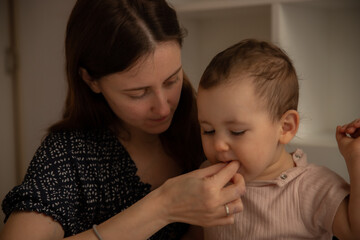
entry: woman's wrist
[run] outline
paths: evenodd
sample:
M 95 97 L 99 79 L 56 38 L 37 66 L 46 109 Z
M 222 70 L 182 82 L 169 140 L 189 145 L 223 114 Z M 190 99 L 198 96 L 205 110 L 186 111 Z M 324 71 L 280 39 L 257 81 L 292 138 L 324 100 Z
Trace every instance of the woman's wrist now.
M 169 223 L 166 210 L 164 204 L 166 196 L 162 192 L 160 188 L 159 188 L 151 192 L 150 193 L 130 207 L 104 222 L 96 228 L 103 239 L 129 239 L 133 240 L 138 239 L 147 239 Z
M 159 224 L 165 226 L 173 222 L 174 221 L 171 221 L 170 211 L 171 207 L 171 196 L 170 196 L 168 191 L 166 191 L 168 182 L 169 180 L 153 191 L 146 196 L 145 198 L 147 198 L 152 199 L 148 202 L 152 205 L 150 207 L 154 212 L 155 217 L 159 220 Z

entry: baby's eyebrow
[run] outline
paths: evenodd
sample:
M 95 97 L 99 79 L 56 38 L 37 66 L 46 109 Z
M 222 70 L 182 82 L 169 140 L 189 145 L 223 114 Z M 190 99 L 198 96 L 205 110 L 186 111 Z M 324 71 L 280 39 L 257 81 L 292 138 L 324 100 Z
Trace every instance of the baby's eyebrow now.
M 210 125 L 210 123 L 205 120 L 199 120 L 199 123 L 202 124 L 206 124 Z
M 244 125 L 245 123 L 241 121 L 237 120 L 228 120 L 223 123 L 230 125 L 233 124 L 237 124 Z

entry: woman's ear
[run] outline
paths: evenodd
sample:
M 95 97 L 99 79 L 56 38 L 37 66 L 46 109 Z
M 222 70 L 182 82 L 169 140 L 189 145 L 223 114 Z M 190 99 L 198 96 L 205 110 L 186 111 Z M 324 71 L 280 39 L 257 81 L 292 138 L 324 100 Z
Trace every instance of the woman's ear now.
M 296 134 L 298 130 L 299 124 L 299 115 L 297 111 L 295 110 L 287 110 L 289 111 L 285 112 L 280 120 L 281 127 L 281 131 L 280 140 L 279 138 L 280 143 L 285 144 L 289 143 Z
M 101 93 L 101 90 L 99 86 L 99 82 L 98 81 L 93 79 L 88 73 L 86 69 L 82 68 L 80 68 L 79 71 L 79 73 L 84 82 L 87 84 L 94 93 Z

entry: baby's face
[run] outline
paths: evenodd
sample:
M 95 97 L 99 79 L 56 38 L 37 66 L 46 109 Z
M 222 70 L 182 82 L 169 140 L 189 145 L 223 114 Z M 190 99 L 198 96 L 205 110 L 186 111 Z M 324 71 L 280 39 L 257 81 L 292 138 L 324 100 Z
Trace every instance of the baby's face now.
M 261 179 L 267 179 L 273 172 L 279 158 L 280 152 L 278 145 L 281 127 L 280 123 L 273 123 L 268 112 L 259 101 L 258 97 L 254 93 L 254 88 L 250 81 L 240 81 L 235 79 L 231 84 L 224 84 L 208 89 L 199 88 L 197 97 L 198 111 L 198 116 L 201 127 L 202 142 L 207 159 L 212 163 L 222 162 L 237 161 L 240 163 L 239 173 L 243 175 L 246 181 Z

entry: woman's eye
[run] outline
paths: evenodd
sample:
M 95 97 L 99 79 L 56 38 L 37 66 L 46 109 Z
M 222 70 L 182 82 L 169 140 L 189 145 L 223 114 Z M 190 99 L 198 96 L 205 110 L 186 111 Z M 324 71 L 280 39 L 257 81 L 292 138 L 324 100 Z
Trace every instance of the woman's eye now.
M 215 130 L 208 130 L 210 131 L 203 130 L 202 134 L 203 132 L 203 135 L 211 135 L 215 133 Z
M 243 131 L 231 131 L 231 134 L 236 136 L 241 135 L 245 133 L 245 130 L 241 130 Z
M 164 82 L 165 87 L 167 87 L 171 86 L 177 82 L 179 78 L 177 75 L 174 79 L 170 79 Z
M 129 97 L 133 99 L 139 99 L 143 97 L 147 94 L 147 90 L 137 90 L 139 91 L 135 91 L 129 94 Z

